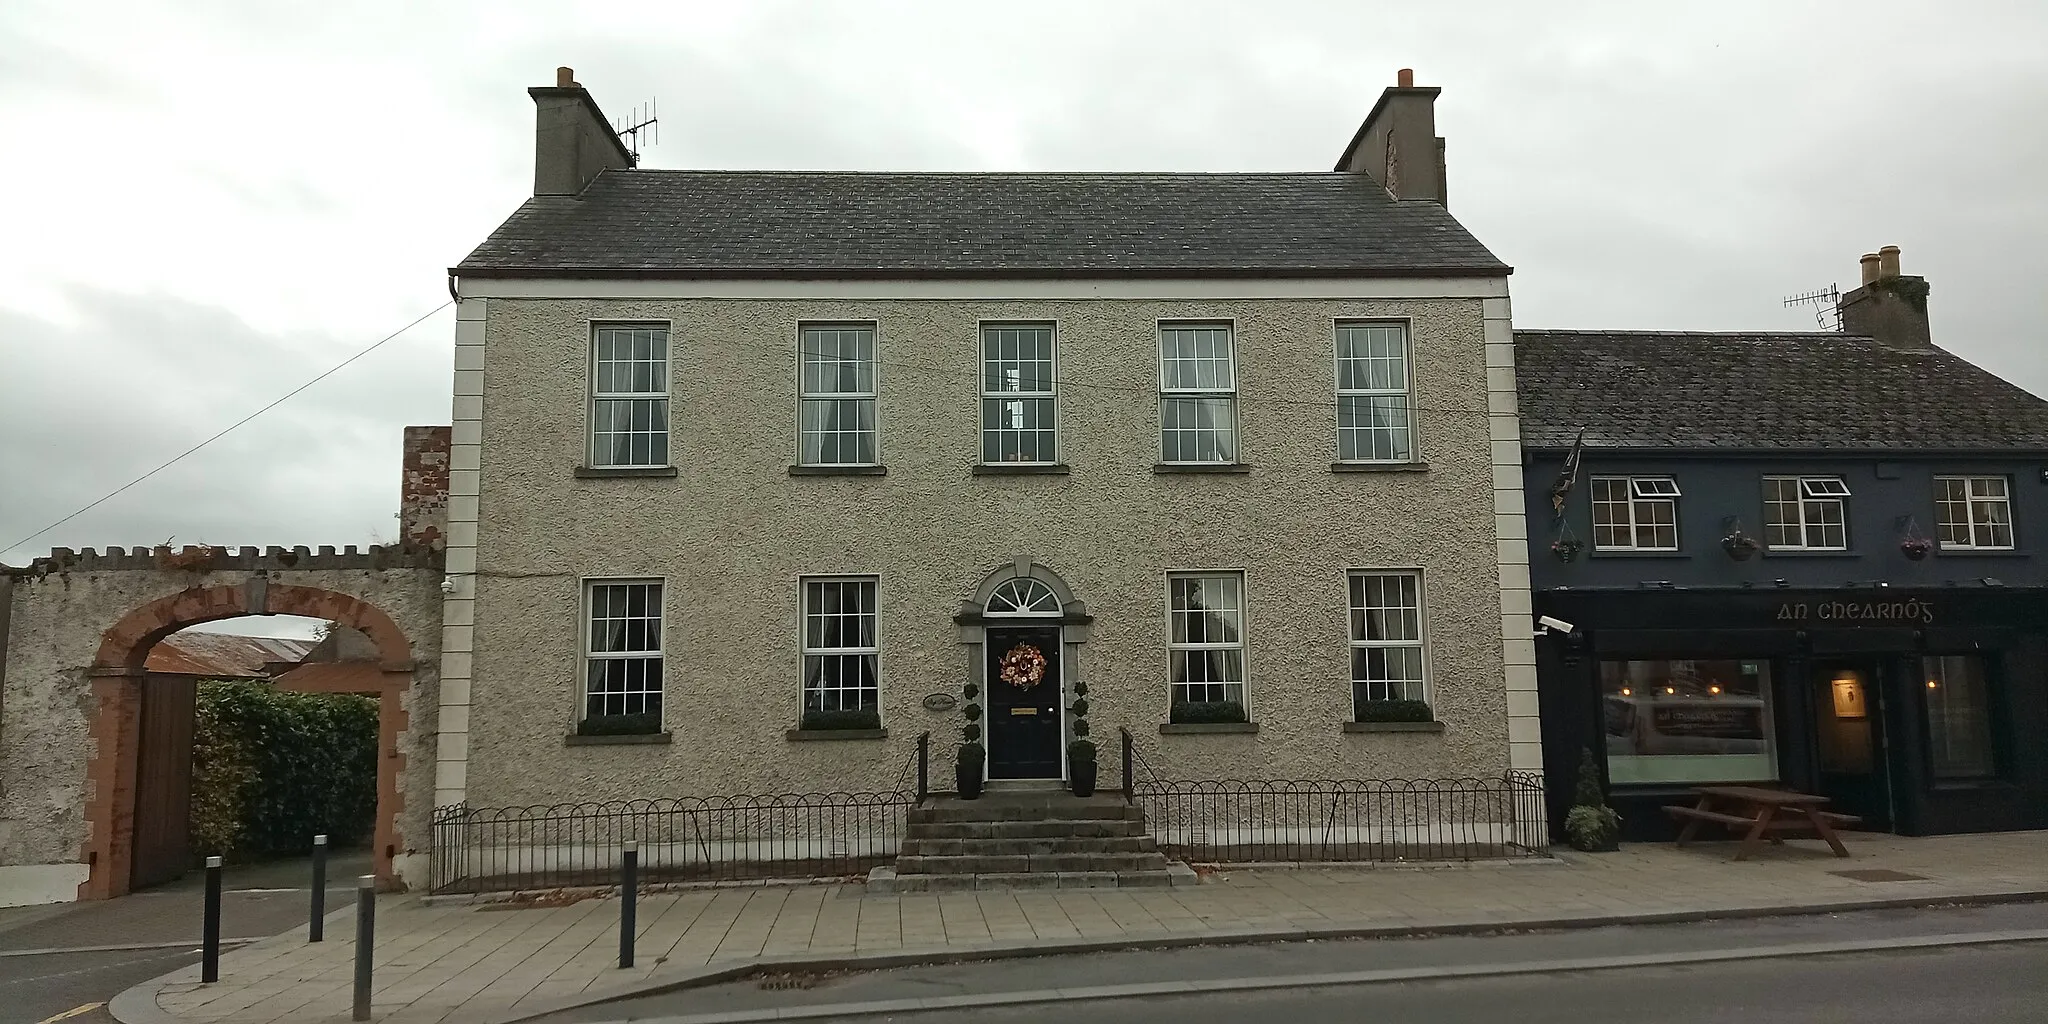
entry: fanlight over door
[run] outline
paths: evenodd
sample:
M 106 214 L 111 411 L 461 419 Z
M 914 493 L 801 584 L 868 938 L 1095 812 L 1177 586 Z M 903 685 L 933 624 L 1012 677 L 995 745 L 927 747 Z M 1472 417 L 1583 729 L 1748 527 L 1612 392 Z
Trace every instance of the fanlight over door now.
M 997 588 L 987 602 L 986 613 L 991 616 L 1023 616 L 1058 615 L 1062 610 L 1057 596 L 1046 583 L 1030 577 L 1020 577 L 1008 581 Z

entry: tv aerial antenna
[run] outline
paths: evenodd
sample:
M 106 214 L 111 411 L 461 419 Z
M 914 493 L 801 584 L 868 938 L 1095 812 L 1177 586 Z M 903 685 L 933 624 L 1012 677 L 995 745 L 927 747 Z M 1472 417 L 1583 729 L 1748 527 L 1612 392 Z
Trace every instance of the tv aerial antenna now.
M 640 150 L 644 134 L 647 145 L 659 144 L 655 99 L 650 99 L 646 104 L 633 107 L 628 115 L 613 124 L 615 135 L 626 141 L 633 162 L 636 167 L 640 160 Z
M 1840 331 L 1843 325 L 1839 307 L 1840 293 L 1837 285 L 1831 284 L 1825 288 L 1787 297 L 1782 301 L 1782 307 L 1813 305 L 1817 323 L 1823 330 Z

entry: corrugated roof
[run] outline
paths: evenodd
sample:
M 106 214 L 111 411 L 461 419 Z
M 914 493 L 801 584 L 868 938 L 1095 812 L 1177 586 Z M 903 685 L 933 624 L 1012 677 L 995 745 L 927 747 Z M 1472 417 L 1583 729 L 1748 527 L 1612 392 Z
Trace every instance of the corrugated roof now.
M 1869 337 L 1828 332 L 1750 333 L 1516 330 L 1517 372 L 1524 444 L 1536 448 L 1568 447 L 1582 428 L 1588 447 L 1776 449 L 1781 450 L 2048 450 L 2048 402 L 1939 347 L 1888 347 Z
M 200 676 L 206 678 L 264 678 L 264 665 L 274 663 L 298 663 L 317 643 L 309 639 L 257 637 L 187 630 L 165 638 L 153 646 L 146 663 L 147 672 Z
M 633 170 L 603 171 L 580 195 L 531 197 L 453 271 L 465 276 L 858 277 L 1141 275 L 1498 276 L 1510 271 L 1439 204 L 1396 200 L 1365 175 L 1353 173 L 913 173 Z
M 302 664 L 278 676 L 273 682 L 279 689 L 315 693 L 375 693 L 382 685 L 383 673 L 379 664 L 372 661 L 343 661 Z

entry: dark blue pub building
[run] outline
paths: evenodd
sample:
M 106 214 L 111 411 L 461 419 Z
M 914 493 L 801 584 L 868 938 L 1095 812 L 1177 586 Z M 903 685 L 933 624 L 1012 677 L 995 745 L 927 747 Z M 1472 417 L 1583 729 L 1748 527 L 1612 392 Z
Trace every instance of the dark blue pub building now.
M 1867 828 L 1911 835 L 2048 828 L 2048 403 L 1932 343 L 1924 278 L 1900 275 L 1896 248 L 1864 258 L 1862 285 L 1839 299 L 1841 330 L 1788 334 L 1516 331 L 1535 613 L 1553 620 L 1536 642 L 1551 822 L 1562 823 L 1584 751 L 1599 765 L 1628 839 L 1668 839 L 1676 826 L 1660 809 L 1707 783 L 1761 783 L 1820 793 Z

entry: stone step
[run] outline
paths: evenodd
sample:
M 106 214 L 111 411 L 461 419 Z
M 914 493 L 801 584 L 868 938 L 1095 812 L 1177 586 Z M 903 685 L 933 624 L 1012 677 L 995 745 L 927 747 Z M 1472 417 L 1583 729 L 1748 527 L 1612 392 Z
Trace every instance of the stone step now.
M 1031 838 L 963 838 L 959 839 L 913 838 L 904 841 L 900 852 L 905 855 L 922 856 L 994 856 L 1099 853 L 1151 853 L 1158 848 L 1150 835 L 1131 835 L 1100 838 L 1087 838 L 1061 835 Z
M 1142 818 L 1121 818 L 1117 819 L 1077 820 L 1053 819 L 1017 821 L 963 821 L 910 823 L 905 830 L 906 839 L 911 841 L 934 840 L 1009 840 L 1073 838 L 1082 839 L 1103 839 L 1148 836 L 1149 832 Z
M 1051 820 L 1081 821 L 1088 820 L 1142 820 L 1142 810 L 1117 798 L 1077 798 L 1063 794 L 1006 794 L 992 795 L 973 801 L 945 799 L 909 811 L 907 821 L 910 825 L 939 823 L 1040 821 Z
M 1199 878 L 1184 864 L 1169 861 L 1162 869 L 1121 872 L 1006 872 L 971 874 L 904 874 L 887 867 L 874 868 L 869 874 L 867 892 L 874 895 L 904 893 L 1012 889 L 1038 890 L 1053 889 L 1189 886 L 1199 884 Z
M 1028 855 L 939 856 L 917 855 L 899 856 L 895 865 L 899 874 L 924 874 L 941 875 L 1033 873 L 1114 873 L 1164 870 L 1166 862 L 1162 853 L 1071 853 Z

